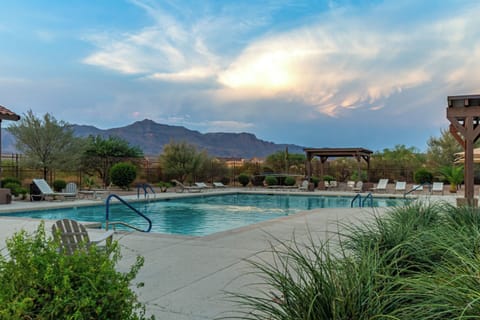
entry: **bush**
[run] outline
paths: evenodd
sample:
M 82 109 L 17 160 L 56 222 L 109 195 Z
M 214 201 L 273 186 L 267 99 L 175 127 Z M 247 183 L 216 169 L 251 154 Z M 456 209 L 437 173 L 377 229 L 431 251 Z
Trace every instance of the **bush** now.
M 22 188 L 21 185 L 14 182 L 9 182 L 2 186 L 5 188 L 10 189 L 12 195 L 17 196 L 23 192 L 20 192 Z
M 293 177 L 288 176 L 286 177 L 284 182 L 286 186 L 291 186 L 295 185 L 296 181 Z
M 21 186 L 21 181 L 19 179 L 11 177 L 7 177 L 3 179 L 1 183 L 2 187 L 5 187 L 7 184 L 12 183 Z
M 53 181 L 53 185 L 54 191 L 59 192 L 61 192 L 66 186 L 66 182 L 63 180 L 59 180 L 61 179 Z
M 112 183 L 124 189 L 129 189 L 130 184 L 134 182 L 137 174 L 137 170 L 135 166 L 130 163 L 122 162 L 116 164 L 111 167 L 110 172 L 110 178 Z
M 244 187 L 250 182 L 250 177 L 246 173 L 242 173 L 238 176 L 238 180 L 240 184 Z
M 421 168 L 415 172 L 414 177 L 415 182 L 419 184 L 428 183 L 432 183 L 433 181 L 433 174 L 429 171 L 423 168 Z
M 265 178 L 265 176 L 263 175 L 254 175 L 252 178 L 252 184 L 255 186 L 263 186 Z
M 265 179 L 266 184 L 269 186 L 278 185 L 278 179 L 274 176 L 267 176 Z
M 173 185 L 171 184 L 173 183 L 167 182 L 160 181 L 160 183 L 159 181 L 157 185 L 161 190 L 162 192 L 166 192 L 169 187 L 170 189 Z
M 229 185 L 230 181 L 230 178 L 228 177 L 222 177 L 220 180 L 221 183 L 225 185 Z
M 323 180 L 329 182 L 335 180 L 335 179 L 333 176 L 329 175 L 324 175 L 323 178 Z
M 310 183 L 311 181 L 314 185 L 314 188 L 317 188 L 320 180 L 318 177 L 311 177 L 310 179 Z
M 0 255 L 0 318 L 5 319 L 145 319 L 145 306 L 138 302 L 138 298 L 130 286 L 132 281 L 136 276 L 143 263 L 143 258 L 139 256 L 127 273 L 121 273 L 116 270 L 116 265 L 121 256 L 118 244 L 114 242 L 110 255 L 103 250 L 98 250 L 95 246 L 82 250 L 78 250 L 72 255 L 64 255 L 58 251 L 59 245 L 58 241 L 46 236 L 43 222 L 33 234 L 28 234 L 24 230 L 17 233 L 6 242 L 9 255 Z

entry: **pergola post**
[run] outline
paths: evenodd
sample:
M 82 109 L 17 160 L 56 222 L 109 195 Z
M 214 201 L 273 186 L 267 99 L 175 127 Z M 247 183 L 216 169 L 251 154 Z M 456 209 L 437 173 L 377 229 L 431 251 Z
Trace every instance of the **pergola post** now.
M 464 178 L 466 203 L 471 206 L 475 206 L 474 199 L 474 144 L 480 135 L 480 95 L 470 95 L 466 96 L 449 96 L 447 99 L 448 103 L 447 112 L 447 119 L 451 122 L 450 131 L 456 140 L 461 144 L 464 149 L 465 157 Z

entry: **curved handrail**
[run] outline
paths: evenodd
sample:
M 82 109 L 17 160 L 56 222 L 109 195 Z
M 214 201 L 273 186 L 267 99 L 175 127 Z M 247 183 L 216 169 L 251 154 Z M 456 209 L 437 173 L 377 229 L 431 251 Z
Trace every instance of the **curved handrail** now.
M 361 207 L 364 207 L 367 200 L 368 198 L 370 201 L 370 207 L 374 208 L 373 207 L 373 197 L 372 193 L 368 193 L 363 200 L 361 204 Z
M 154 196 L 154 198 L 156 198 L 156 194 L 153 188 L 150 184 L 144 183 L 140 184 L 137 184 L 137 200 L 140 196 L 140 188 L 143 189 L 144 193 L 144 197 L 146 198 L 148 193 L 148 189 L 147 191 L 148 188 Z
M 425 183 L 417 185 L 414 189 L 413 187 L 412 189 L 408 191 L 403 194 L 403 198 L 406 199 L 406 196 L 411 193 L 414 192 L 419 189 L 425 187 L 423 186 L 428 186 L 430 191 L 432 184 L 428 182 L 425 182 Z
M 121 224 L 134 229 L 138 231 L 145 232 L 150 232 L 150 231 L 152 227 L 152 222 L 148 217 L 132 206 L 127 202 L 115 194 L 110 194 L 106 199 L 105 201 L 106 205 L 106 230 L 108 230 L 108 228 L 109 224 L 115 225 L 116 224 Z M 113 197 L 114 198 L 118 200 L 123 204 L 145 219 L 148 223 L 148 227 L 147 230 L 142 230 L 136 227 L 130 225 L 124 222 L 115 222 L 109 223 L 110 201 Z
M 359 192 L 351 201 L 351 208 L 353 208 L 354 203 L 357 198 L 358 198 L 359 203 L 359 207 L 363 206 L 362 205 L 361 195 Z

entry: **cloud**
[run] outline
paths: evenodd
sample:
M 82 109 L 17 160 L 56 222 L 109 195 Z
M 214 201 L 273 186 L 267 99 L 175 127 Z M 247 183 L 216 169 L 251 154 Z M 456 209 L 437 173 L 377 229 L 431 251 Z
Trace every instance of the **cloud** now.
M 460 87 L 468 88 L 478 76 L 471 74 L 471 70 L 479 69 L 480 48 L 470 43 L 478 37 L 478 27 L 474 27 L 479 7 L 475 8 L 454 13 L 444 12 L 440 19 L 433 21 L 426 19 L 415 24 L 401 26 L 389 25 L 385 14 L 395 12 L 392 8 L 379 8 L 361 16 L 348 10 L 331 13 L 316 23 L 272 36 L 267 36 L 249 45 L 219 76 L 219 81 L 229 88 L 232 96 L 251 100 L 259 98 L 287 96 L 312 106 L 317 111 L 333 117 L 351 109 L 366 108 L 375 111 L 387 106 L 391 97 L 397 95 L 407 95 L 410 89 L 428 86 L 430 82 L 435 81 L 439 89 L 444 89 L 450 84 Z M 230 95 L 224 90 L 218 94 L 225 97 Z
M 279 5 L 254 6 L 250 4 L 249 10 L 239 4 L 224 5 L 219 12 L 201 11 L 197 7 L 179 6 L 168 2 L 160 5 L 155 2 L 135 0 L 131 2 L 145 11 L 153 22 L 140 30 L 122 34 L 97 34 L 87 37 L 98 49 L 84 59 L 85 63 L 137 76 L 143 79 L 181 84 L 196 82 L 209 84 L 204 92 L 197 90 L 192 94 L 210 95 L 210 99 L 226 105 L 243 101 L 247 104 L 260 100 L 286 100 L 292 105 L 306 105 L 312 110 L 309 117 L 324 115 L 340 117 L 353 110 L 364 109 L 375 112 L 392 107 L 397 113 L 420 107 L 420 100 L 410 94 L 428 89 L 427 95 L 446 96 L 448 90 L 478 90 L 477 84 L 480 77 L 470 72 L 479 68 L 480 47 L 475 41 L 480 35 L 476 17 L 480 9 L 479 5 L 455 6 L 448 1 L 445 6 L 431 8 L 429 18 L 417 13 L 416 2 L 388 2 L 362 7 L 330 5 L 329 9 L 310 16 L 305 23 L 298 22 L 276 31 L 274 13 L 292 8 L 288 1 Z M 397 108 L 393 101 L 408 104 Z
M 175 73 L 154 73 L 146 77 L 148 79 L 159 80 L 173 82 L 189 82 L 202 81 L 207 79 L 214 78 L 216 74 L 216 70 L 212 68 L 195 67 L 187 70 L 183 70 Z

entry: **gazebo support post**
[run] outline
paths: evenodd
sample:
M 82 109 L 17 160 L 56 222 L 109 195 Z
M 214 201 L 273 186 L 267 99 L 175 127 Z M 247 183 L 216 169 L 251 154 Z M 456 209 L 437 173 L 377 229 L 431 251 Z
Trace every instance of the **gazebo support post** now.
M 480 137 L 480 95 L 470 95 L 468 96 L 449 96 L 447 99 L 448 103 L 447 114 L 447 119 L 451 122 L 450 131 L 456 140 L 461 144 L 464 149 L 465 155 L 464 180 L 465 188 L 465 201 L 470 206 L 475 206 L 474 195 L 474 154 L 473 150 L 475 141 Z

